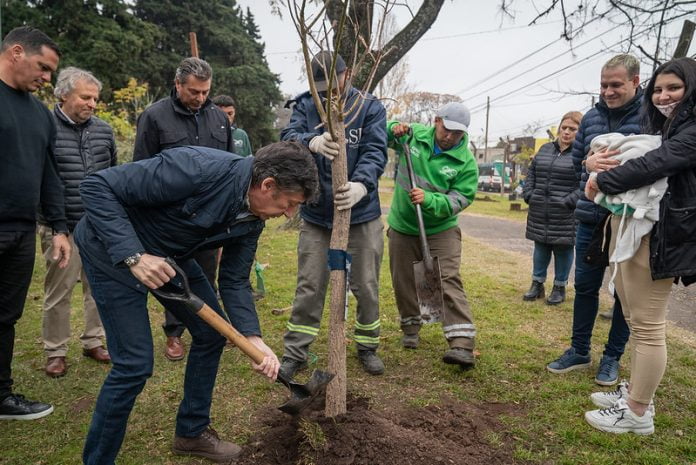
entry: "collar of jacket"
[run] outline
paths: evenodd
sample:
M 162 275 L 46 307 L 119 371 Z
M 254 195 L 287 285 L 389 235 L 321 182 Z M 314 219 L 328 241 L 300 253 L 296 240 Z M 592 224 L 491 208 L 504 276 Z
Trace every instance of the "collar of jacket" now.
M 468 146 L 469 142 L 468 137 L 468 133 L 465 133 L 460 143 L 455 147 L 446 150 L 442 150 L 438 156 L 447 155 L 455 159 L 462 161 L 466 161 L 467 155 L 469 151 Z M 427 126 L 427 130 L 423 131 L 413 131 L 413 139 L 428 146 L 430 154 L 431 156 L 435 151 L 435 126 Z
M 558 139 L 557 139 L 552 142 L 557 151 L 561 153 L 561 154 L 570 153 L 572 150 L 573 144 L 571 141 L 571 143 L 566 149 L 562 151 L 559 144 Z
M 76 123 L 68 119 L 68 118 L 60 108 L 58 103 L 56 103 L 53 110 L 54 114 L 59 121 L 65 125 L 69 127 L 77 129 L 81 129 L 89 125 L 92 119 L 92 116 L 83 123 Z
M 190 110 L 182 104 L 180 100 L 176 91 L 176 88 L 172 88 L 170 92 L 170 97 L 172 104 L 172 106 L 176 112 L 188 116 L 192 116 L 196 113 Z M 206 100 L 198 111 L 198 113 L 203 112 L 206 108 L 212 104 L 211 98 L 206 98 Z
M 614 113 L 628 113 L 633 111 L 639 108 L 642 102 L 643 95 L 644 93 L 642 88 L 638 86 L 635 96 L 628 102 L 622 106 L 618 108 L 611 109 L 607 106 L 605 101 L 600 97 L 599 102 L 594 106 L 597 110 L 605 114 Z

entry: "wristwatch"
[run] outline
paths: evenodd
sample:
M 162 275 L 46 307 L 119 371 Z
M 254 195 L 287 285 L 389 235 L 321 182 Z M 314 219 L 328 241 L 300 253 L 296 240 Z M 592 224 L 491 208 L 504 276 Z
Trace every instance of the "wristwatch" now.
M 124 259 L 123 261 L 126 266 L 131 267 L 139 263 L 140 259 L 141 259 L 142 255 L 141 253 L 137 253 L 135 254 L 130 256 Z

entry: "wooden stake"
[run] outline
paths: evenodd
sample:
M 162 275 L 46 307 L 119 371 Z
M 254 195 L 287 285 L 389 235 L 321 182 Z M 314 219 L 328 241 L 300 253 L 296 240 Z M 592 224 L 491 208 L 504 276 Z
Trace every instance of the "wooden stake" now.
M 191 56 L 199 59 L 199 55 L 197 41 L 197 37 L 195 32 L 189 32 L 189 36 L 191 51 Z

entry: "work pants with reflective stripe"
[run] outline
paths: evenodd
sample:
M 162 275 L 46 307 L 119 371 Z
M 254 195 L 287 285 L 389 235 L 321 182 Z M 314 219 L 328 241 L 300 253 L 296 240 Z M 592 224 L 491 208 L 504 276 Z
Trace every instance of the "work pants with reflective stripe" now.
M 476 332 L 472 315 L 460 277 L 461 253 L 462 242 L 459 226 L 439 233 L 426 236 L 431 254 L 439 259 L 442 283 L 444 304 L 442 325 L 444 334 L 450 348 L 462 348 L 473 350 Z M 402 332 L 409 335 L 417 334 L 422 323 L 417 297 L 413 266 L 413 262 L 423 260 L 419 237 L 402 234 L 390 228 L 387 232 L 392 283 L 399 312 Z
M 306 360 L 310 344 L 314 341 L 319 332 L 330 274 L 327 261 L 331 230 L 303 221 L 301 225 L 298 246 L 298 268 L 297 287 L 292 312 L 284 339 L 284 357 L 302 361 Z M 354 337 L 358 350 L 376 350 L 379 344 L 380 327 L 378 294 L 379 290 L 379 274 L 383 251 L 383 225 L 380 218 L 364 223 L 351 225 L 348 251 L 352 260 L 350 280 L 350 288 L 357 301 L 357 310 Z

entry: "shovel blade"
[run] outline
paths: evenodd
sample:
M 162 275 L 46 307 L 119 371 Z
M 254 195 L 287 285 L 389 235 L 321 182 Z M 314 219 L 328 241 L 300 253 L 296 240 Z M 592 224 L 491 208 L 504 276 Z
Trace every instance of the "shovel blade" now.
M 444 307 L 442 284 L 439 261 L 437 257 L 432 257 L 432 261 L 429 265 L 423 261 L 418 261 L 414 262 L 414 274 L 416 286 L 416 291 L 421 317 L 424 323 L 436 323 L 442 321 L 442 315 Z
M 326 387 L 330 381 L 334 378 L 333 374 L 318 370 L 315 370 L 307 383 L 303 385 L 290 380 L 278 379 L 279 382 L 287 386 L 290 391 L 290 399 L 278 408 L 282 411 L 291 415 L 297 415 L 305 408 L 316 398 L 325 395 Z

